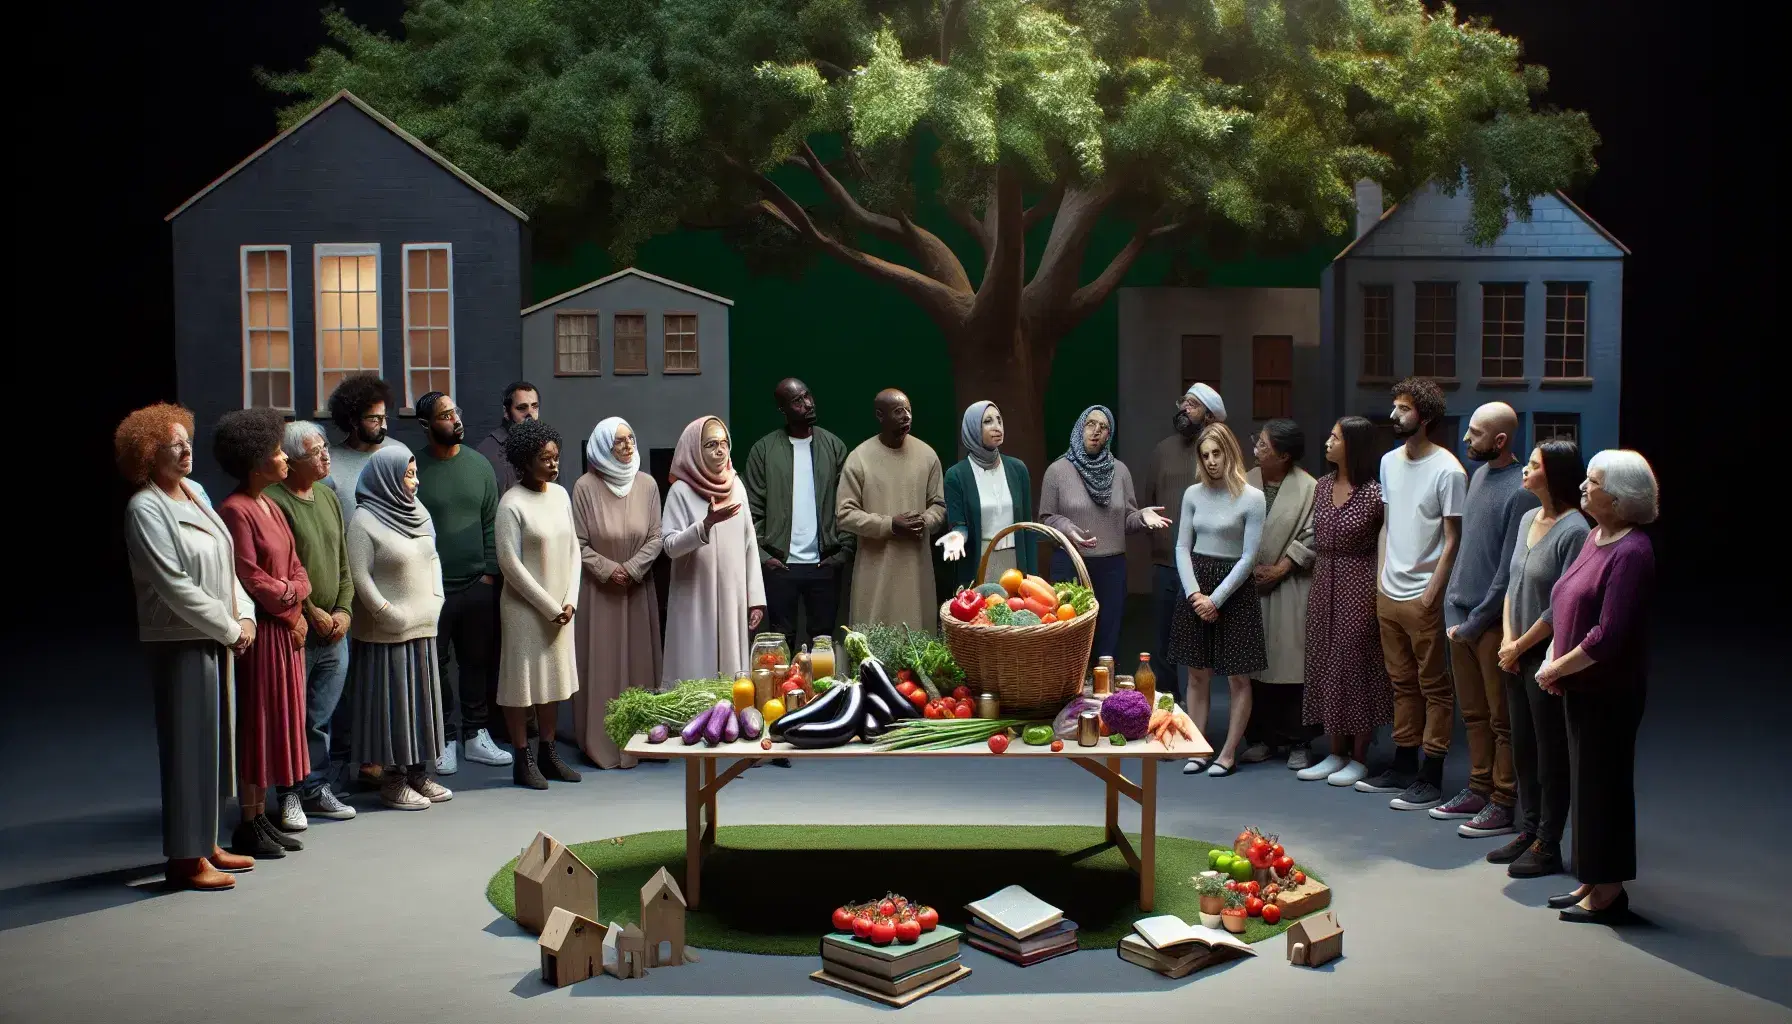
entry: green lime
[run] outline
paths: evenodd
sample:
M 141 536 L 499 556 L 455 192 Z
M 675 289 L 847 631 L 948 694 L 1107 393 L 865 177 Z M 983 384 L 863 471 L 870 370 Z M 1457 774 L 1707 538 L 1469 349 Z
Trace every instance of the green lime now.
M 1210 869 L 1220 870 L 1222 858 L 1229 859 L 1231 855 L 1226 851 L 1220 848 L 1216 848 L 1209 851 L 1208 860 Z
M 1252 880 L 1254 870 L 1248 858 L 1234 857 L 1230 863 L 1228 870 L 1231 877 L 1234 881 L 1242 883 Z

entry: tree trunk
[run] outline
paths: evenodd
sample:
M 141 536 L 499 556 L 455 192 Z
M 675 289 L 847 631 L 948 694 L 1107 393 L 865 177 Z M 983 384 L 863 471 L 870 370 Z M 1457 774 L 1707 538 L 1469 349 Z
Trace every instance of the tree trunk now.
M 1060 447 L 1044 435 L 1044 390 L 1034 382 L 1049 374 L 1051 346 L 1041 349 L 1037 341 L 1028 336 L 1024 327 L 1016 327 L 1005 337 L 991 338 L 961 337 L 955 340 L 951 352 L 956 406 L 954 424 L 961 422 L 963 411 L 975 401 L 991 400 L 1002 412 L 1006 436 L 1002 452 L 1025 463 L 1031 476 L 1033 493 L 1028 496 L 1035 506 L 1040 482 L 1052 455 Z M 953 454 L 940 453 L 947 465 L 965 457 L 956 445 Z

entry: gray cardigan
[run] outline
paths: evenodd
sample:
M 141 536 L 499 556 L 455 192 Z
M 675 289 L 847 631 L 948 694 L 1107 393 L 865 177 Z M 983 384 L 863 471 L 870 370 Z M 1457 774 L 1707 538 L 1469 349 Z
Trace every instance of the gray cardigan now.
M 1521 517 L 1509 565 L 1507 594 L 1508 610 L 1508 628 L 1513 639 L 1519 638 L 1538 620 L 1553 622 L 1550 601 L 1553 586 L 1578 555 L 1591 529 L 1582 513 L 1572 510 L 1563 511 L 1549 531 L 1536 545 L 1527 548 L 1526 543 L 1531 529 L 1542 509 L 1538 508 L 1527 512 Z
M 241 633 L 240 619 L 254 619 L 254 605 L 235 575 L 234 547 L 229 530 L 213 510 L 203 486 L 190 479 L 183 482 L 192 500 L 178 503 L 150 482 L 133 494 L 127 505 L 126 542 L 137 605 L 140 639 L 149 643 L 206 639 L 225 646 L 235 644 Z

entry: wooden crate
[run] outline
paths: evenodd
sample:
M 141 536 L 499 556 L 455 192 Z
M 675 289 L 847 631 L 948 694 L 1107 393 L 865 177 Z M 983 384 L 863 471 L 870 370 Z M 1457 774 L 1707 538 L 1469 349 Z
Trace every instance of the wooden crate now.
M 1284 890 L 1277 894 L 1274 902 L 1282 911 L 1283 916 L 1290 919 L 1300 917 L 1323 909 L 1329 906 L 1331 899 L 1330 887 L 1309 876 L 1305 883 L 1291 890 Z

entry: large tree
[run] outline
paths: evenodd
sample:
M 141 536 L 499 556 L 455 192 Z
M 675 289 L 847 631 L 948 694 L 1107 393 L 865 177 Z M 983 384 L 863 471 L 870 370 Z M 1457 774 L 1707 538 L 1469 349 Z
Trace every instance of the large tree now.
M 619 261 L 652 235 L 695 225 L 726 228 L 742 244 L 801 246 L 898 290 L 925 312 L 949 341 L 958 399 L 992 398 L 1005 410 L 1016 456 L 1044 469 L 1043 400 L 1057 343 L 1113 293 L 1143 249 L 1158 237 L 1306 239 L 1347 230 L 1356 180 L 1371 176 L 1397 197 L 1432 180 L 1471 191 L 1475 240 L 1490 240 L 1534 198 L 1591 171 L 1597 137 L 1582 114 L 1534 108 L 1548 74 L 1521 61 L 1518 40 L 1414 0 L 413 0 L 399 40 L 368 31 L 335 11 L 327 15 L 333 41 L 298 72 L 266 77 L 271 86 L 303 98 L 282 113 L 289 122 L 338 89 L 349 88 L 560 234 L 598 238 Z M 941 236 L 916 223 L 918 202 L 938 202 L 976 243 L 982 264 L 968 266 Z M 1131 225 L 1130 240 L 1103 266 L 1084 265 L 1091 231 L 1104 216 Z M 918 170 L 938 183 L 918 196 Z

